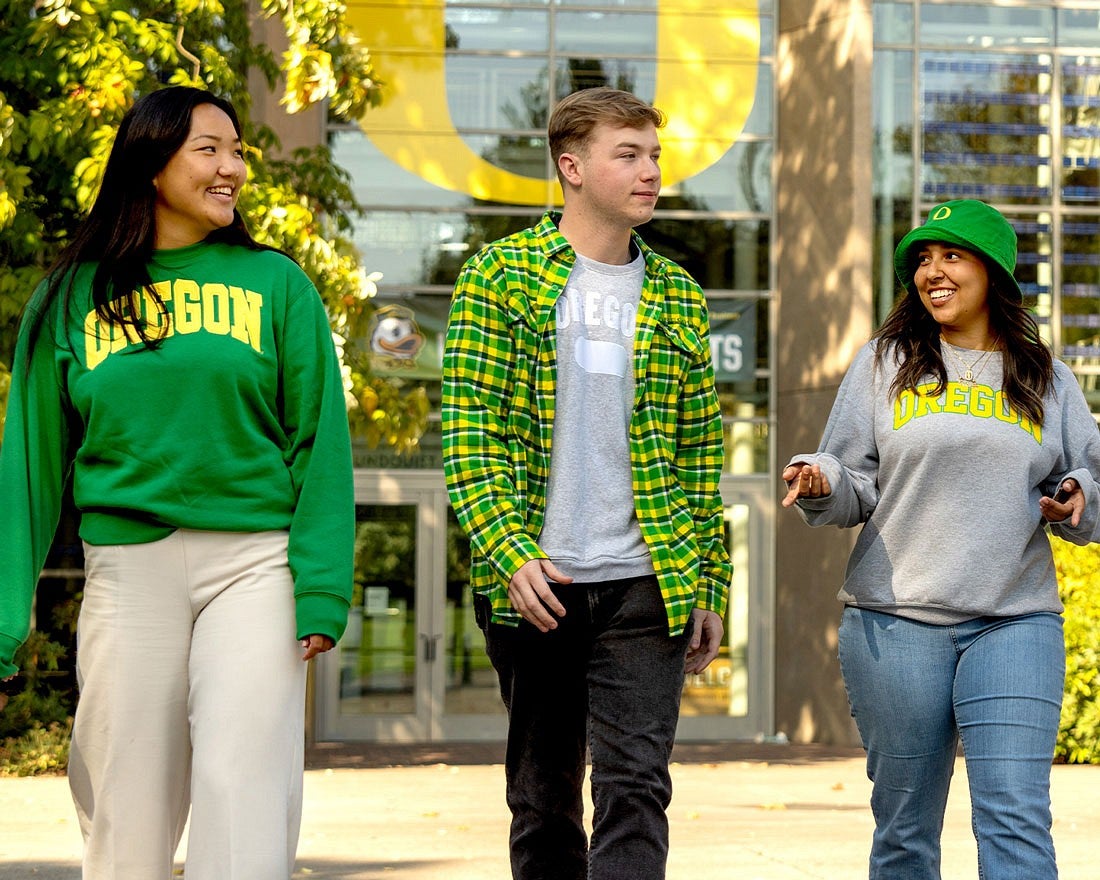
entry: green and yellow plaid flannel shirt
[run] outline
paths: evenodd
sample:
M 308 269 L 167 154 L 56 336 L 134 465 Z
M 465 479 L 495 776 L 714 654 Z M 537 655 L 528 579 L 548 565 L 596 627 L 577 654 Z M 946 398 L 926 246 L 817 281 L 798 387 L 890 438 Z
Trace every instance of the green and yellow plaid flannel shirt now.
M 471 586 L 491 598 L 494 623 L 518 624 L 520 618 L 507 597 L 508 581 L 528 560 L 545 557 L 537 543 L 544 517 L 555 409 L 556 339 L 554 308 L 575 262 L 575 253 L 557 228 L 554 215 L 546 214 L 540 224 L 484 247 L 465 264 L 458 278 L 450 311 L 443 366 L 442 417 L 444 467 L 449 493 L 459 521 L 472 542 Z M 710 355 L 707 307 L 702 290 L 682 268 L 653 252 L 634 235 L 647 263 L 634 338 L 635 398 L 629 438 L 636 512 L 667 607 L 670 635 L 682 632 L 695 607 L 725 615 L 732 567 L 723 539 L 723 510 L 718 489 L 723 457 L 723 432 Z

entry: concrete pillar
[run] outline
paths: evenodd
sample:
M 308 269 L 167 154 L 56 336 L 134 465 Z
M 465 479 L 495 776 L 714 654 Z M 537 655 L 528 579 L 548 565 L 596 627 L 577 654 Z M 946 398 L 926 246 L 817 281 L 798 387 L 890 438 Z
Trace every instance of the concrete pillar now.
M 281 77 L 273 89 L 268 87 L 266 79 L 254 69 L 249 74 L 249 89 L 252 100 L 251 117 L 255 122 L 265 124 L 275 131 L 283 145 L 279 157 L 289 156 L 295 148 L 317 146 L 325 141 L 325 108 L 316 105 L 295 114 L 289 114 L 280 103 L 285 85 Z M 287 48 L 288 43 L 283 23 L 278 17 L 265 17 L 259 10 L 259 4 L 254 0 L 250 3 L 251 11 L 251 29 L 254 42 L 268 45 L 278 59 Z
M 815 451 L 840 382 L 851 359 L 870 334 L 873 320 L 871 155 L 872 151 L 872 0 L 780 0 L 777 39 L 777 326 L 776 330 L 777 454 L 780 471 L 793 454 Z M 836 630 L 842 607 L 836 598 L 856 530 L 808 529 L 792 509 L 777 512 L 775 726 L 794 741 L 852 745 L 859 742 L 850 715 L 836 657 Z

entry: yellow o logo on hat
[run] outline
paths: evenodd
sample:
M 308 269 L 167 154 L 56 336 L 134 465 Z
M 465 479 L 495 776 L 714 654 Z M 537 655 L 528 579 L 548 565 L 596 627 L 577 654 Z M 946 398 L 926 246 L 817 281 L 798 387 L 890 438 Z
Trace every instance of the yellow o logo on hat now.
M 359 124 L 376 147 L 398 166 L 437 186 L 485 200 L 525 205 L 562 204 L 557 177 L 532 177 L 501 168 L 473 150 L 455 129 L 447 102 L 446 79 L 446 0 L 353 0 L 347 4 L 347 19 L 369 49 L 384 90 L 383 102 L 365 113 Z M 733 0 L 723 18 L 701 15 L 713 0 L 657 0 L 655 105 L 672 111 L 662 136 L 667 148 L 660 161 L 666 188 L 701 172 L 722 158 L 737 141 L 754 103 L 760 52 L 760 26 L 756 0 Z M 733 75 L 715 76 L 708 65 L 716 58 L 726 63 Z
M 938 208 L 928 219 L 937 221 L 945 219 L 950 216 L 952 212 L 950 207 L 943 205 Z

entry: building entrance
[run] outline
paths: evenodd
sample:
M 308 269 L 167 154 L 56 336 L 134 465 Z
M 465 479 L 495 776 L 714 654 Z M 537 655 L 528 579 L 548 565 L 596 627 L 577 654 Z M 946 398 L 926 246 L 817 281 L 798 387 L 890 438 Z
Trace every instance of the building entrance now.
M 315 733 L 319 740 L 406 742 L 504 740 L 506 720 L 494 673 L 485 654 L 483 635 L 475 624 L 468 582 L 469 548 L 448 501 L 441 471 L 356 471 L 356 584 L 347 630 L 336 649 L 317 659 Z M 767 551 L 771 525 L 764 513 L 772 503 L 762 481 L 727 478 L 721 490 L 726 504 L 726 532 L 735 566 L 725 640 L 720 657 L 702 674 L 686 678 L 678 737 L 684 740 L 747 739 L 771 730 L 771 568 Z

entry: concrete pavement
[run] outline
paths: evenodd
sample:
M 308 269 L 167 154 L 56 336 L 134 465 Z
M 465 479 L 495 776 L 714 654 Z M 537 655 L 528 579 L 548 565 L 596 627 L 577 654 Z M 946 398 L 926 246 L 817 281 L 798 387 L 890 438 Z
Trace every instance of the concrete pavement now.
M 504 803 L 500 745 L 316 747 L 307 756 L 304 815 L 295 880 L 506 880 L 509 876 L 506 847 L 508 814 Z M 673 769 L 675 792 L 670 811 L 671 841 L 668 880 L 796 880 L 864 877 L 872 822 L 867 804 L 870 790 L 860 751 L 795 745 L 715 744 L 677 747 Z M 6 880 L 78 880 L 81 843 L 65 778 L 0 779 L 0 878 Z M 1062 880 L 1100 880 L 1100 862 L 1094 853 L 1100 836 L 1100 766 L 1054 766 L 1053 772 L 1054 833 Z M 977 873 L 962 761 L 958 763 L 944 834 L 943 880 L 975 880 Z

